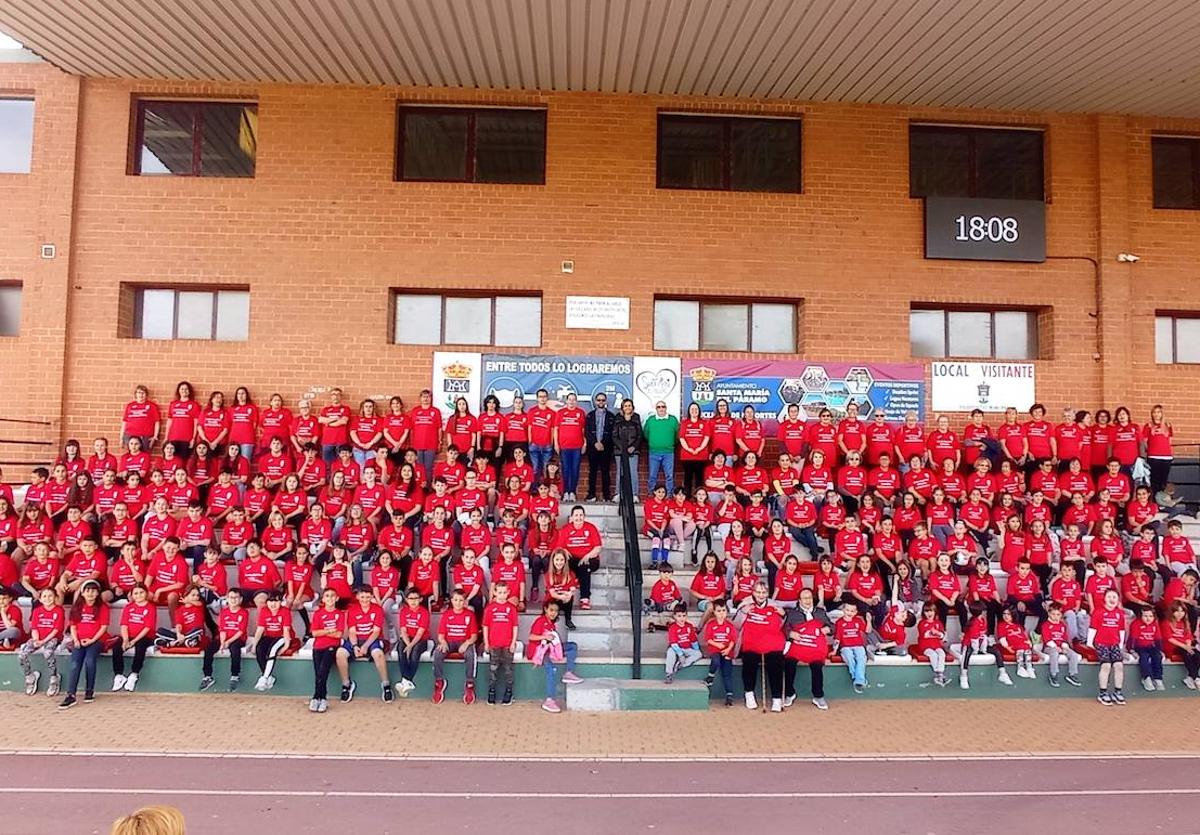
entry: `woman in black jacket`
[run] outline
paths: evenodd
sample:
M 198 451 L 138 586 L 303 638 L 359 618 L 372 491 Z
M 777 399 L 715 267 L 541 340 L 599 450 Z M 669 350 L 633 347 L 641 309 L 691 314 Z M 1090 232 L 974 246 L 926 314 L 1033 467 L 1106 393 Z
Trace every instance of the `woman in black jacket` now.
M 622 479 L 629 478 L 633 491 L 635 504 L 638 500 L 637 493 L 638 454 L 644 439 L 641 419 L 635 411 L 633 401 L 627 398 L 621 403 L 620 410 L 613 422 L 612 434 L 614 451 L 617 460 L 618 486 L 618 495 L 620 495 Z

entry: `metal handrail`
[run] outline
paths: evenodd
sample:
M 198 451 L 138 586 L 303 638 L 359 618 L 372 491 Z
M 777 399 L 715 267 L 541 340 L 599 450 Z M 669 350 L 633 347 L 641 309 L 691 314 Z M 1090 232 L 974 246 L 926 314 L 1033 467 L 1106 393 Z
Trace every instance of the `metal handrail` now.
M 632 675 L 634 679 L 641 679 L 642 647 L 642 608 L 643 580 L 632 479 L 637 477 L 637 473 L 630 474 L 628 456 L 622 449 L 617 455 L 617 464 L 621 469 L 618 476 L 619 513 L 621 517 L 624 535 L 625 553 L 624 576 L 629 599 L 632 634 Z

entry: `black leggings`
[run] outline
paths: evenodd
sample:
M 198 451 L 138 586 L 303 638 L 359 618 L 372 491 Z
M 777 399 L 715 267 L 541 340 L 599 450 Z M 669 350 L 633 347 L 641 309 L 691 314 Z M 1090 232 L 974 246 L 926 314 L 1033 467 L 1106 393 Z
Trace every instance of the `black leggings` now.
M 150 635 L 132 643 L 134 653 L 131 668 L 131 672 L 136 675 L 140 673 L 143 667 L 147 650 L 153 643 L 155 635 Z M 112 649 L 112 667 L 114 675 L 124 675 L 124 645 L 122 639 L 118 638 Z
M 694 461 L 686 460 L 680 462 L 683 473 L 683 486 L 689 498 L 693 496 L 696 489 L 700 487 L 704 486 L 704 471 L 707 465 L 708 461 Z
M 1194 679 L 1200 676 L 1200 651 L 1194 650 L 1187 652 L 1177 650 L 1185 667 L 1187 676 Z
M 314 670 L 314 686 L 313 699 L 322 700 L 327 699 L 327 686 L 329 675 L 335 661 L 337 646 L 320 649 L 314 649 L 312 653 L 312 659 Z
M 974 652 L 969 642 L 963 644 L 963 656 L 961 662 L 961 669 L 963 673 L 967 672 L 970 666 L 970 660 Z M 995 660 L 995 664 L 998 669 L 1004 669 L 1004 662 L 1000 646 L 997 646 L 991 649 Z
M 581 600 L 590 599 L 591 594 L 591 574 L 599 568 L 599 557 L 588 560 L 580 560 L 572 556 L 568 561 L 570 567 L 575 574 L 579 582 Z
M 742 650 L 740 657 L 742 661 L 742 678 L 744 691 L 753 693 L 758 685 L 760 665 L 764 666 L 769 692 L 772 699 L 782 698 L 784 683 L 784 657 L 781 651 L 776 651 L 764 653 Z
M 1159 458 L 1149 457 L 1147 460 L 1150 472 L 1150 481 L 1151 499 L 1164 488 L 1168 480 L 1173 461 L 1173 458 Z
M 958 615 L 961 624 L 965 626 L 968 621 L 968 609 L 960 596 L 953 605 L 949 606 L 940 599 L 934 598 L 932 602 L 934 603 L 938 619 L 945 624 L 950 613 L 952 612 Z
M 276 638 L 265 636 L 255 646 L 256 659 L 263 676 L 271 676 L 277 658 L 282 651 L 287 648 L 288 642 L 282 637 Z
M 823 682 L 825 661 L 815 661 L 808 664 L 811 680 L 811 692 L 813 698 L 824 698 Z M 784 663 L 783 677 L 784 697 L 791 697 L 795 695 L 795 677 L 800 663 L 790 658 L 785 658 Z
M 230 677 L 239 677 L 242 657 L 242 650 L 244 646 L 244 640 L 232 641 L 228 646 L 230 657 Z M 213 660 L 220 644 L 218 640 L 210 640 L 205 647 L 203 657 L 203 675 L 210 678 L 213 674 Z

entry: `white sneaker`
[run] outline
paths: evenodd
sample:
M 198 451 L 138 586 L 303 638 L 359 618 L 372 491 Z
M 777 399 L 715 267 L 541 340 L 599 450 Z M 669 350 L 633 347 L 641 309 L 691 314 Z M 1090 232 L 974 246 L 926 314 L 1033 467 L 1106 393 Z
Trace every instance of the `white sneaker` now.
M 969 677 L 965 672 L 960 674 L 959 683 L 960 689 L 966 690 L 970 690 Z
M 127 692 L 134 692 L 138 682 L 139 675 L 136 673 L 131 673 L 125 680 L 123 689 Z
M 268 676 L 266 680 L 266 689 L 269 690 L 273 689 L 276 680 L 274 676 Z
M 319 702 L 316 698 L 310 700 L 309 707 L 309 711 L 314 713 L 318 711 Z
M 1197 689 L 1197 685 L 1195 679 L 1186 676 L 1183 680 L 1184 687 L 1188 689 L 1193 690 Z
M 797 697 L 793 694 L 792 696 L 785 697 L 783 701 L 783 707 L 790 708 L 794 703 Z
M 113 682 L 111 689 L 111 692 L 118 692 L 123 690 L 126 681 L 126 677 L 123 675 L 117 674 L 119 675 L 114 675 Z
M 261 674 L 253 688 L 257 691 L 264 691 L 267 689 L 266 680 L 266 676 L 261 676 Z
M 770 712 L 778 713 L 782 711 L 782 700 L 778 698 L 775 698 L 771 700 Z
M 998 675 L 998 679 L 1001 684 L 1011 686 L 1015 684 L 1006 669 L 1001 669 Z
M 745 705 L 747 709 L 756 710 L 758 706 L 755 696 L 753 692 L 747 692 L 745 695 Z
M 406 695 L 410 693 L 417 688 L 416 687 L 415 683 L 410 680 L 405 679 L 402 682 L 403 687 Z
M 1153 681 L 1150 677 L 1142 678 L 1142 685 L 1144 690 L 1149 691 L 1154 691 L 1154 685 Z
M 30 675 L 25 677 L 25 693 L 28 697 L 36 694 L 38 689 L 38 685 L 41 675 L 41 671 L 33 671 Z

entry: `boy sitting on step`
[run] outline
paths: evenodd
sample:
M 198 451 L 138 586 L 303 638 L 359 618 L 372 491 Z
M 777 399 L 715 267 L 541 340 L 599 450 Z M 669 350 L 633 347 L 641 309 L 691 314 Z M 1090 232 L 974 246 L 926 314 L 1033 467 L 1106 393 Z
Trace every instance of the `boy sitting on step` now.
M 679 671 L 698 662 L 702 656 L 697 628 L 687 620 L 687 605 L 681 602 L 676 604 L 672 612 L 673 621 L 668 628 L 668 647 L 666 652 L 665 665 L 666 672 L 664 682 L 670 685 Z
M 659 578 L 652 586 L 649 597 L 644 602 L 643 612 L 648 617 L 647 631 L 653 632 L 657 629 L 667 629 L 672 622 L 675 605 L 683 602 L 682 592 L 672 578 L 673 568 L 668 562 L 658 563 Z

